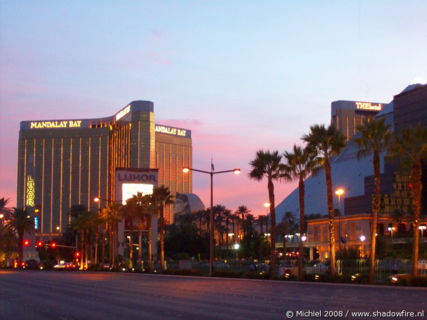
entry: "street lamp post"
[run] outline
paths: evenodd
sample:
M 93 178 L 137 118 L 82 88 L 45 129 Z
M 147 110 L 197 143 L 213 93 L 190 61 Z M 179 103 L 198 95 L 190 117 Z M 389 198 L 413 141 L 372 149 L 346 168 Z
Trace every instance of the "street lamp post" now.
M 343 194 L 344 194 L 344 189 L 342 188 L 340 188 L 336 190 L 335 193 L 338 197 L 338 209 L 340 214 L 339 219 L 339 247 L 341 251 L 342 236 L 341 238 L 341 224 L 342 216 L 341 212 L 340 199 Z
M 240 169 L 235 168 L 237 169 L 218 171 L 214 171 L 214 167 L 212 163 L 211 166 L 211 171 L 208 171 L 202 170 L 186 167 L 182 168 L 184 173 L 188 173 L 189 171 L 193 171 L 208 174 L 210 175 L 210 215 L 209 219 L 210 223 L 210 261 L 209 276 L 213 276 L 213 271 L 214 249 L 214 230 L 213 207 L 213 177 L 215 174 L 219 174 L 232 172 L 235 174 L 240 174 Z

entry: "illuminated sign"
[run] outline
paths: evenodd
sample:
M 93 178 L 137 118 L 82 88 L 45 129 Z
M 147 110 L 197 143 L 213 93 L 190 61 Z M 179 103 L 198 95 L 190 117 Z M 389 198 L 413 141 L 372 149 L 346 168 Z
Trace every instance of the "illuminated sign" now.
M 39 218 L 38 217 L 34 217 L 34 227 L 37 231 L 39 228 Z
M 130 108 L 131 106 L 129 105 L 122 110 L 116 114 L 115 119 L 117 121 L 123 117 L 130 112 Z
M 31 122 L 30 127 L 30 129 L 34 129 L 34 128 L 38 129 L 45 128 L 80 128 L 81 126 L 82 121 L 80 120 L 75 120 L 77 121 L 71 120 L 66 120 L 62 121 L 41 121 Z
M 32 207 L 34 207 L 35 193 L 35 183 L 33 178 L 29 175 L 27 178 L 26 195 L 26 205 Z
M 157 183 L 157 174 L 147 173 L 134 173 L 118 172 L 117 175 L 117 180 L 120 181 L 128 181 L 128 182 L 132 181 L 145 182 L 145 183 L 149 182 L 153 183 Z
M 187 130 L 170 127 L 158 125 L 156 125 L 155 130 L 157 132 L 168 134 L 172 135 L 183 136 L 185 137 L 187 133 Z
M 143 196 L 146 195 L 152 194 L 153 192 L 154 185 L 152 184 L 131 183 L 123 183 L 122 186 L 122 201 L 123 205 L 125 205 L 127 200 L 131 198 L 138 193 L 141 193 Z
M 375 105 L 371 103 L 367 102 L 355 102 L 357 111 L 358 110 L 373 111 L 381 111 L 382 109 L 382 104 L 379 104 Z

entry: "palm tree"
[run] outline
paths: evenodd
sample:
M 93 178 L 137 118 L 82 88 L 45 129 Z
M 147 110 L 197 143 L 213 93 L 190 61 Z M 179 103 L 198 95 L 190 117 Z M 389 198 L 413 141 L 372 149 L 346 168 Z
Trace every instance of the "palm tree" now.
M 108 228 L 109 242 L 109 253 L 110 267 L 113 267 L 115 264 L 116 258 L 115 260 L 117 250 L 116 249 L 116 245 L 117 241 L 115 239 L 115 234 L 116 226 L 120 220 L 120 214 L 122 205 L 119 203 L 111 203 L 102 209 L 101 214 L 102 219 L 105 223 L 104 234 Z M 103 247 L 102 251 L 104 252 L 105 242 L 105 233 L 103 236 Z M 104 261 L 104 253 L 102 253 L 102 264 Z
M 242 205 L 241 206 L 240 205 L 236 211 L 235 210 L 235 215 L 239 216 L 240 214 L 241 216 L 241 227 L 242 231 L 244 230 L 243 225 L 245 219 L 245 215 L 249 214 L 251 212 L 246 206 Z M 244 236 L 244 235 L 245 234 L 241 235 Z
M 231 214 L 232 226 L 233 229 L 232 229 L 234 236 L 234 242 L 236 242 L 238 232 L 239 232 L 237 227 L 236 229 L 236 224 L 237 226 L 239 225 L 240 217 L 238 214 L 234 213 L 235 214 Z
M 268 218 L 266 215 L 260 215 L 259 217 L 258 215 L 257 222 L 260 227 L 260 234 L 264 234 L 265 233 L 264 230 L 264 225 Z
M 283 251 L 285 254 L 286 244 L 286 235 L 294 232 L 296 228 L 293 213 L 288 211 L 285 214 L 282 218 L 282 221 L 278 224 L 277 228 L 281 235 L 282 235 L 283 247 Z
M 107 214 L 107 207 L 104 207 L 100 209 L 98 213 L 98 217 L 100 225 L 100 229 L 102 229 L 101 236 L 102 241 L 101 250 L 101 256 L 100 263 L 102 267 L 104 265 L 105 253 L 105 247 L 106 233 L 108 229 Z
M 225 231 L 225 227 L 223 225 L 224 219 L 224 215 L 225 207 L 221 205 L 215 205 L 213 209 L 214 215 L 214 219 L 215 229 L 217 233 L 218 243 L 219 247 L 223 245 L 223 235 Z
M 200 210 L 196 212 L 196 216 L 198 220 L 199 224 L 199 234 L 203 233 L 202 232 L 202 228 L 203 220 L 205 214 L 205 210 Z
M 310 133 L 302 137 L 303 140 L 308 143 L 308 147 L 312 148 L 325 170 L 325 174 L 327 193 L 327 199 L 329 222 L 329 243 L 331 267 L 330 271 L 333 276 L 335 273 L 335 239 L 334 224 L 335 222 L 334 215 L 332 185 L 331 158 L 340 153 L 345 145 L 345 137 L 337 130 L 332 125 L 327 128 L 323 125 L 315 125 L 310 127 Z
M 419 230 L 421 207 L 422 173 L 422 162 L 427 161 L 427 129 L 419 124 L 415 127 L 403 129 L 401 132 L 395 133 L 390 148 L 390 153 L 391 155 L 400 159 L 401 166 L 410 170 L 410 178 L 412 198 L 412 205 L 414 210 L 413 221 L 413 232 L 414 236 L 413 247 L 413 264 L 412 275 L 417 277 L 418 273 L 419 239 Z
M 90 221 L 92 217 L 92 213 L 90 212 L 83 212 L 85 213 L 80 213 L 77 217 L 72 220 L 72 226 L 75 231 L 80 232 L 81 238 L 81 260 L 80 269 L 83 270 L 87 264 L 88 258 L 88 254 L 87 249 L 88 245 L 86 240 L 87 240 L 88 231 L 90 228 Z
M 4 252 L 6 261 L 10 258 L 12 257 L 13 253 L 16 253 L 16 249 L 17 241 L 15 232 L 10 228 L 7 226 L 9 225 L 3 226 L 0 223 L 0 252 Z
M 293 152 L 285 152 L 284 157 L 287 162 L 284 166 L 284 178 L 290 180 L 298 179 L 299 197 L 299 218 L 300 222 L 299 231 L 300 234 L 299 241 L 298 272 L 299 281 L 303 279 L 303 247 L 302 236 L 304 232 L 304 209 L 305 185 L 304 181 L 313 171 L 318 169 L 319 165 L 319 161 L 312 149 L 308 147 L 304 149 L 295 145 L 293 147 Z
M 247 214 L 246 217 L 245 222 L 244 220 L 243 226 L 246 236 L 252 235 L 254 232 L 254 227 L 255 219 L 253 215 L 251 214 Z
M 33 217 L 31 217 L 29 213 L 26 209 L 14 208 L 8 223 L 8 227 L 15 232 L 18 236 L 18 244 L 19 262 L 21 266 L 23 259 L 23 249 L 24 233 L 34 233 L 34 224 Z
M 225 225 L 226 237 L 226 247 L 228 251 L 229 249 L 229 234 L 230 232 L 229 225 L 232 218 L 232 215 L 230 210 L 226 209 L 223 213 L 224 218 L 226 226 Z
M 250 177 L 260 182 L 264 177 L 267 178 L 267 183 L 270 207 L 271 216 L 271 267 L 270 278 L 272 279 L 276 274 L 276 253 L 275 242 L 276 238 L 275 221 L 275 209 L 274 186 L 273 181 L 281 178 L 283 166 L 281 163 L 281 156 L 277 150 L 272 152 L 268 151 L 258 150 L 255 159 L 250 162 L 252 169 L 249 174 Z
M 152 200 L 151 196 L 144 196 L 139 192 L 131 198 L 126 201 L 126 204 L 123 208 L 122 212 L 122 216 L 127 223 L 129 230 L 129 260 L 130 268 L 134 267 L 133 266 L 133 238 L 135 227 L 134 222 L 138 221 L 138 225 L 144 220 L 147 213 L 148 206 L 151 204 Z M 140 248 L 141 253 L 142 248 Z
M 165 263 L 164 240 L 165 227 L 164 218 L 164 207 L 168 204 L 172 204 L 173 202 L 172 197 L 168 188 L 162 185 L 162 186 L 154 188 L 153 193 L 151 197 L 153 202 L 155 203 L 158 208 L 159 212 L 159 224 L 160 242 L 161 264 L 161 270 L 163 274 L 165 271 Z
M 387 148 L 391 137 L 389 125 L 385 124 L 385 118 L 378 120 L 374 120 L 366 123 L 364 126 L 358 127 L 358 135 L 353 139 L 357 144 L 359 149 L 357 155 L 359 159 L 373 154 L 374 184 L 374 189 L 372 197 L 372 213 L 371 236 L 371 246 L 369 278 L 370 283 L 374 283 L 374 274 L 376 250 L 376 239 L 378 215 L 380 204 L 380 156 Z
M 10 213 L 10 209 L 7 206 L 7 205 L 9 201 L 9 199 L 1 198 L 0 199 L 0 213 L 3 214 L 8 214 Z
M 95 240 L 94 244 L 95 244 L 94 252 L 90 251 L 91 253 L 91 261 L 93 261 L 93 264 L 96 265 L 98 264 L 98 245 L 101 227 L 105 224 L 105 221 L 104 221 L 100 211 L 96 214 L 92 214 L 91 218 L 89 222 L 89 223 L 91 230 L 95 232 Z M 92 253 L 94 257 L 94 259 L 92 259 L 92 258 Z

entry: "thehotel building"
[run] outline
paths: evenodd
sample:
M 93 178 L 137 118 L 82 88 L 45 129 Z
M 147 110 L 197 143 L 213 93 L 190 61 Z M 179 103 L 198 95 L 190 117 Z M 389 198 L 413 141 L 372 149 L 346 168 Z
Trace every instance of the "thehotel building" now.
M 370 121 L 376 114 L 380 112 L 385 104 L 383 103 L 368 102 L 354 101 L 348 101 L 340 100 L 332 102 L 331 107 L 331 119 L 332 125 L 346 137 L 346 140 L 349 140 L 356 134 L 358 126 L 363 126 L 363 124 Z
M 40 207 L 40 221 L 37 221 L 36 232 L 43 236 L 59 234 L 64 231 L 71 220 L 70 207 L 78 204 L 86 206 L 90 211 L 96 211 L 107 204 L 106 200 L 116 200 L 122 196 L 116 194 L 115 183 L 116 168 L 148 169 L 158 169 L 158 180 L 156 184 L 168 186 L 172 194 L 192 192 L 192 174 L 182 174 L 182 167 L 192 165 L 192 143 L 190 130 L 155 124 L 154 117 L 153 103 L 149 101 L 133 101 L 111 117 L 91 119 L 23 121 L 20 125 L 18 162 L 17 207 L 28 208 Z M 164 213 L 168 223 L 173 221 L 173 207 L 169 206 Z M 96 196 L 103 200 L 97 203 L 93 201 Z
M 335 240 L 338 248 L 357 249 L 361 255 L 369 255 L 370 241 L 370 225 L 372 221 L 372 197 L 374 185 L 374 175 L 372 161 L 372 156 L 358 158 L 358 146 L 351 139 L 340 154 L 331 160 L 333 190 L 340 188 L 344 190 L 344 194 L 340 199 L 334 195 L 334 208 L 338 209 L 343 214 L 335 216 Z M 370 120 L 384 119 L 386 124 L 390 125 L 391 130 L 396 132 L 405 128 L 420 125 L 427 126 L 427 84 L 412 84 L 393 97 L 392 101 L 386 104 L 381 103 L 350 101 L 336 101 L 332 103 L 332 116 L 331 123 L 349 139 L 355 134 L 358 123 L 362 124 Z M 381 176 L 381 191 L 377 230 L 378 235 L 390 240 L 393 238 L 403 244 L 407 242 L 412 232 L 412 219 L 410 214 L 412 210 L 412 199 L 411 186 L 408 172 L 399 167 L 396 159 L 390 159 L 384 151 L 381 155 L 381 164 L 380 168 Z M 328 225 L 325 176 L 321 173 L 311 176 L 305 180 L 305 211 L 307 215 L 314 214 L 321 214 L 322 218 L 307 220 L 307 240 L 303 246 L 310 247 L 310 258 L 318 258 L 312 254 L 317 252 L 321 260 L 329 258 Z M 278 224 L 288 211 L 297 214 L 299 210 L 298 188 L 276 206 L 276 220 Z M 421 225 L 426 226 L 427 199 L 427 162 L 422 160 L 422 181 L 423 187 L 422 194 Z M 394 212 L 409 213 L 409 217 L 402 218 L 397 221 L 394 217 Z M 421 228 L 421 242 L 427 242 Z

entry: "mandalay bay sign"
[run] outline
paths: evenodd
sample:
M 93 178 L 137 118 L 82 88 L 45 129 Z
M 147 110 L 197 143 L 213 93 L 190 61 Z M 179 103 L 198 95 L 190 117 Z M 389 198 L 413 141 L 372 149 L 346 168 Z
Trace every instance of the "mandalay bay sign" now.
M 81 126 L 82 121 L 80 120 L 66 120 L 62 121 L 39 121 L 31 122 L 30 127 L 30 129 L 51 128 L 80 128 Z

